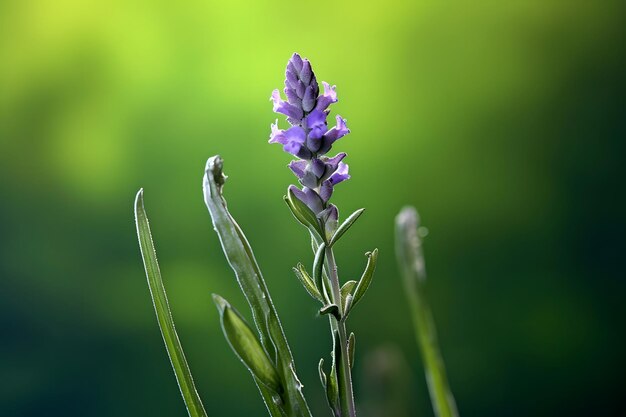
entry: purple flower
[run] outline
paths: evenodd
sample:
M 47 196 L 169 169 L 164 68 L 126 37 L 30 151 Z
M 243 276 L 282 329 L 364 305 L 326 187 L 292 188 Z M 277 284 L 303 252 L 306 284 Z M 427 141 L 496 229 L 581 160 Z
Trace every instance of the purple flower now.
M 270 136 L 269 143 L 278 143 L 282 144 L 285 151 L 295 156 L 304 158 L 310 157 L 310 153 L 307 148 L 303 146 L 306 140 L 306 135 L 305 130 L 298 126 L 294 126 L 286 130 L 278 129 L 277 122 L 271 125 L 272 130 Z
M 346 120 L 341 117 L 342 116 L 336 115 L 336 126 L 327 131 L 324 136 L 324 142 L 323 146 L 319 150 L 320 153 L 325 153 L 329 151 L 333 143 L 350 132 L 346 125 Z
M 322 111 L 326 110 L 329 106 L 329 105 L 338 101 L 336 92 L 335 90 L 336 86 L 330 86 L 327 82 L 322 82 L 324 89 L 324 94 L 317 100 L 317 104 L 316 109 Z
M 292 128 L 287 130 L 278 129 L 277 124 L 272 125 L 272 134 L 270 138 L 270 143 L 282 143 L 285 151 L 304 159 L 311 159 L 325 154 L 330 151 L 333 143 L 340 138 L 346 135 L 349 131 L 343 118 L 336 116 L 337 125 L 329 129 L 326 121 L 329 111 L 328 107 L 337 101 L 336 87 L 322 81 L 324 92 L 320 95 L 317 80 L 309 61 L 294 53 L 287 65 L 284 92 L 288 101 L 283 100 L 278 89 L 273 90 L 270 99 L 273 103 L 273 111 L 285 115 Z M 303 134 L 299 131 L 292 131 L 294 126 L 303 129 L 305 141 L 301 141 Z M 297 141 L 288 138 L 296 134 L 298 135 Z M 276 139 L 277 135 L 281 139 Z M 291 145 L 286 145 L 286 141 Z
M 335 185 L 341 182 L 350 178 L 350 176 L 348 172 L 348 165 L 342 162 L 339 162 L 338 167 L 330 177 L 328 180 L 330 184 Z
M 328 202 L 333 192 L 335 185 L 341 182 L 350 178 L 350 176 L 348 173 L 348 165 L 340 162 L 338 167 L 327 180 L 322 183 L 320 187 L 319 194 L 324 202 Z
M 317 192 L 309 188 L 305 187 L 301 190 L 292 184 L 289 188 L 299 200 L 306 204 L 313 212 L 313 213 L 318 214 L 324 210 L 324 203 L 320 197 Z
M 274 112 L 285 115 L 291 127 L 284 130 L 278 128 L 278 121 L 271 125 L 270 143 L 280 143 L 285 151 L 299 159 L 290 162 L 289 167 L 296 176 L 303 188 L 301 189 L 293 185 L 289 187 L 295 196 L 312 210 L 326 227 L 336 228 L 338 213 L 336 206 L 328 203 L 335 185 L 350 178 L 347 165 L 341 161 L 346 157 L 346 153 L 340 153 L 333 157 L 324 156 L 331 150 L 333 143 L 350 132 L 344 119 L 337 114 L 335 126 L 328 128 L 327 116 L 330 112 L 329 106 L 337 101 L 336 87 L 324 82 L 322 96 L 320 93 L 318 83 L 309 61 L 294 53 L 287 63 L 284 93 L 288 100 L 283 100 L 278 89 L 274 90 L 270 99 L 273 103 Z

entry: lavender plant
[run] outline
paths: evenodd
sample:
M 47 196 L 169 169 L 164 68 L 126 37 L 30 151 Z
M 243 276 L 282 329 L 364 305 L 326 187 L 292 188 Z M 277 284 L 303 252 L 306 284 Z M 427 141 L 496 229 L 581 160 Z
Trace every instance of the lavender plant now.
M 311 277 L 302 263 L 293 268 L 296 275 L 310 295 L 322 304 L 320 315 L 328 314 L 333 342 L 330 371 L 326 375 L 323 358 L 319 364 L 320 379 L 326 390 L 328 403 L 335 417 L 356 417 L 351 370 L 354 359 L 355 333 L 347 334 L 346 321 L 352 309 L 361 299 L 370 285 L 376 265 L 378 249 L 367 253 L 368 262 L 360 281 L 347 281 L 342 286 L 332 248 L 362 213 L 363 209 L 356 210 L 339 226 L 337 206 L 329 202 L 336 185 L 350 178 L 347 165 L 343 161 L 347 154 L 341 152 L 332 157 L 326 156 L 335 142 L 350 132 L 342 116 L 336 115 L 336 125 L 329 129 L 327 121 L 329 106 L 337 101 L 336 87 L 322 81 L 324 92 L 320 95 L 318 82 L 309 61 L 294 53 L 287 65 L 284 91 L 288 101 L 282 100 L 278 89 L 273 91 L 271 98 L 275 112 L 284 114 L 291 127 L 285 130 L 278 129 L 278 122 L 273 124 L 269 142 L 283 144 L 283 150 L 298 158 L 290 163 L 289 167 L 297 177 L 303 189 L 290 185 L 285 199 L 295 218 L 309 230 L 315 255 Z
M 338 208 L 329 201 L 336 185 L 350 178 L 343 151 L 331 157 L 327 155 L 336 141 L 350 132 L 344 119 L 337 114 L 334 127 L 328 127 L 329 106 L 337 101 L 336 87 L 324 82 L 322 94 L 309 61 L 294 53 L 287 65 L 284 91 L 287 100 L 282 99 L 278 89 L 271 94 L 274 111 L 286 115 L 290 128 L 279 130 L 278 121 L 271 125 L 270 143 L 280 143 L 285 151 L 295 157 L 288 165 L 297 178 L 300 186 L 290 185 L 284 198 L 292 214 L 308 231 L 314 256 L 310 273 L 301 262 L 292 269 L 310 296 L 321 303 L 320 316 L 328 315 L 332 340 L 330 368 L 325 370 L 323 359 L 319 361 L 320 380 L 325 389 L 328 404 L 334 417 L 357 417 L 351 371 L 354 364 L 355 334 L 348 334 L 346 320 L 370 286 L 376 266 L 378 249 L 366 253 L 367 262 L 360 280 L 341 282 L 333 248 L 363 213 L 359 208 L 340 223 Z M 271 417 L 312 417 L 304 396 L 289 345 L 267 286 L 245 235 L 228 210 L 223 194 L 226 177 L 223 172 L 223 160 L 217 155 L 207 161 L 203 182 L 204 198 L 223 250 L 250 307 L 256 332 L 227 300 L 214 293 L 213 298 L 219 312 L 223 333 L 233 351 L 250 372 Z M 149 286 L 158 322 L 172 366 L 190 417 L 206 417 L 206 413 L 197 391 L 174 325 L 158 264 L 143 203 L 143 190 L 139 190 L 135 203 L 135 214 L 139 241 Z M 435 343 L 427 345 L 426 339 L 434 335 L 434 328 L 424 296 L 420 290 L 418 298 L 409 296 L 417 317 L 416 325 L 436 412 L 440 416 L 456 416 L 456 410 L 443 373 L 443 364 Z M 410 229 L 416 222 L 398 220 L 398 256 L 408 283 L 418 272 L 413 266 L 422 252 L 417 253 Z M 422 288 L 407 285 L 407 291 L 411 293 Z

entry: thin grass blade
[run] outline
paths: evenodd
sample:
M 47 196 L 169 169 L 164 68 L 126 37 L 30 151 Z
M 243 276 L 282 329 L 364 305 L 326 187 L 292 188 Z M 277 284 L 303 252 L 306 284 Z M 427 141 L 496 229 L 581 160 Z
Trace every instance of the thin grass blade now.
M 148 283 L 159 327 L 182 395 L 190 417 L 208 417 L 197 391 L 174 324 L 156 256 L 148 220 L 145 211 L 143 201 L 143 188 L 137 194 L 134 207 L 138 238 Z
M 421 240 L 417 232 L 419 225 L 419 218 L 416 210 L 412 207 L 405 207 L 396 218 L 396 251 L 400 269 L 402 273 L 411 310 L 417 340 L 421 353 L 434 412 L 437 417 L 459 417 L 456 404 L 448 383 L 444 363 L 440 351 L 434 322 L 431 310 L 426 297 L 424 285 L 426 280 L 425 266 L 421 244 Z

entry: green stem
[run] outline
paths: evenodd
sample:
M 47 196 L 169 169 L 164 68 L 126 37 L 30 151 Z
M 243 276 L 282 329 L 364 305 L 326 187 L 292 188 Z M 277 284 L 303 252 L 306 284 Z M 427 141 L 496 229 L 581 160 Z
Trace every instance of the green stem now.
M 436 417 L 459 417 L 455 401 L 448 384 L 444 363 L 439 347 L 436 330 L 431 310 L 426 295 L 424 286 L 426 279 L 425 263 L 421 246 L 421 240 L 417 232 L 419 224 L 419 218 L 414 208 L 408 206 L 396 217 L 396 249 L 401 270 L 403 274 L 406 292 L 410 305 L 415 331 L 423 362 L 430 395 Z
M 356 417 L 356 409 L 354 400 L 350 362 L 348 352 L 346 329 L 344 322 L 331 315 L 331 329 L 333 333 L 337 331 L 339 335 L 341 358 L 336 358 L 336 362 L 339 364 L 337 368 L 340 401 L 342 416 L 351 417 Z M 337 271 L 337 267 L 332 248 L 327 248 L 325 253 L 329 278 L 330 278 L 333 302 L 340 308 L 342 318 L 343 316 L 343 309 L 341 295 L 340 285 Z

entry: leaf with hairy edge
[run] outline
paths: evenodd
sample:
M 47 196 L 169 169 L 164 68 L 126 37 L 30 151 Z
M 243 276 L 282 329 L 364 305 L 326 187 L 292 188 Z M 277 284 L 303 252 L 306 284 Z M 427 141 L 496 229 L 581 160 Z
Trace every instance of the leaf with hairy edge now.
M 253 375 L 256 378 L 266 386 L 276 392 L 280 392 L 281 384 L 279 377 L 275 368 L 253 331 L 237 311 L 223 298 L 216 294 L 213 294 L 214 301 L 220 313 L 222 330 L 228 342 L 233 350 L 240 359 Z
M 280 400 L 273 397 L 262 384 L 257 383 L 270 413 L 275 417 L 281 410 L 275 404 L 282 402 L 282 407 L 290 417 L 312 417 L 302 393 L 302 385 L 296 376 L 293 358 L 268 290 L 251 248 L 242 230 L 228 211 L 222 193 L 222 189 L 226 178 L 223 173 L 223 159 L 215 155 L 207 161 L 203 182 L 204 198 L 225 255 L 251 308 L 255 325 L 259 331 L 261 344 L 272 360 L 281 380 L 284 391 Z
M 323 303 L 324 301 L 320 292 L 316 286 L 312 278 L 310 277 L 305 268 L 301 263 L 298 263 L 296 267 L 293 268 L 294 273 L 301 283 L 307 292 L 315 299 Z
M 148 284 L 158 323 L 175 376 L 190 417 L 207 417 L 206 412 L 195 387 L 192 375 L 175 328 L 159 267 L 148 221 L 143 202 L 143 188 L 137 194 L 134 206 L 135 219 L 139 242 Z
M 325 246 L 323 242 L 318 248 L 314 259 L 313 270 L 313 279 L 315 283 L 317 288 L 322 288 L 323 271 L 325 252 Z
M 356 221 L 364 211 L 365 209 L 362 208 L 357 210 L 348 217 L 338 228 L 330 240 L 328 246 L 331 247 L 335 244 Z
M 365 253 L 368 258 L 367 264 L 364 272 L 361 278 L 358 283 L 356 290 L 354 292 L 353 300 L 351 306 L 352 309 L 360 300 L 368 289 L 370 285 L 375 271 L 378 253 L 378 249 L 375 249 L 371 252 Z
M 296 197 L 292 190 L 290 189 L 287 196 L 283 197 L 295 218 L 303 225 L 311 230 L 314 230 L 320 237 L 325 236 L 321 228 L 319 220 L 310 208 Z
M 348 296 L 349 295 L 350 295 L 352 291 L 357 284 L 357 282 L 353 280 L 351 280 L 344 283 L 340 290 L 341 293 L 342 303 L 343 308 L 345 309 L 346 305 L 346 300 Z
M 354 366 L 355 345 L 355 335 L 352 331 L 351 333 L 348 340 L 348 354 L 350 363 L 350 367 L 353 368 Z
M 326 388 L 327 382 L 327 377 L 323 369 L 324 361 L 323 357 L 322 360 L 321 358 L 318 365 L 318 369 L 320 380 L 320 381 L 323 387 Z
M 341 313 L 340 315 L 339 307 L 335 304 L 330 304 L 323 307 L 319 310 L 320 315 L 324 315 L 331 314 L 338 320 L 341 320 Z

